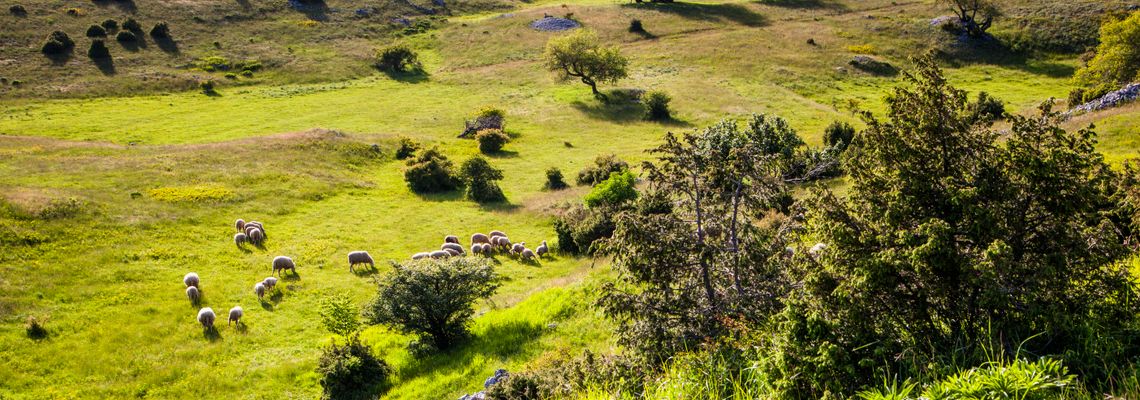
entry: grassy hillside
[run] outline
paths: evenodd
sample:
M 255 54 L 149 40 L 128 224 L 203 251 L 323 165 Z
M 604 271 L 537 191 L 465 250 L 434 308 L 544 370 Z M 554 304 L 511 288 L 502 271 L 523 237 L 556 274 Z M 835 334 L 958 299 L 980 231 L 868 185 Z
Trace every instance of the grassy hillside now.
M 853 109 L 882 110 L 881 97 L 899 78 L 866 74 L 846 64 L 857 52 L 868 52 L 901 68 L 945 38 L 929 21 L 945 11 L 931 1 L 774 0 L 754 2 L 690 2 L 650 5 L 594 0 L 571 2 L 452 2 L 432 29 L 406 36 L 392 18 L 430 19 L 410 6 L 329 0 L 324 14 L 304 13 L 283 2 L 100 3 L 27 0 L 28 17 L 1 16 L 9 28 L 0 33 L 2 75 L 23 82 L 0 90 L 0 355 L 10 367 L 0 369 L 0 398 L 313 398 L 320 394 L 315 362 L 330 336 L 319 324 L 316 305 L 327 296 L 343 292 L 362 304 L 376 292 L 370 275 L 348 273 L 343 254 L 365 248 L 379 260 L 399 260 L 436 245 L 444 235 L 501 229 L 531 244 L 552 239 L 550 207 L 579 200 L 585 189 L 543 192 L 544 170 L 557 166 L 570 177 L 599 154 L 613 153 L 638 162 L 666 131 L 682 131 L 758 111 L 784 116 L 813 146 L 820 143 L 823 128 L 834 120 L 857 122 Z M 590 305 L 597 285 L 608 278 L 605 260 L 557 256 L 529 266 L 500 256 L 496 267 L 510 279 L 491 301 L 479 304 L 472 342 L 451 353 L 416 360 L 403 348 L 411 338 L 376 326 L 362 336 L 395 370 L 390 399 L 451 398 L 473 391 L 497 368 L 515 369 L 565 351 L 612 351 L 611 327 Z M 453 194 L 422 196 L 409 192 L 392 152 L 398 135 L 439 147 L 457 163 L 477 153 L 475 142 L 455 138 L 473 112 L 486 104 L 507 110 L 506 130 L 516 137 L 491 163 L 504 170 L 508 205 L 480 206 Z M 546 40 L 559 34 L 534 31 L 527 24 L 544 15 L 570 14 L 631 58 L 630 76 L 616 87 L 661 90 L 671 94 L 678 120 L 668 123 L 644 122 L 638 104 L 603 105 L 583 85 L 555 81 L 538 62 Z M 1022 112 L 1051 97 L 1065 98 L 1076 54 L 991 59 L 983 56 L 951 65 L 947 72 L 955 85 L 1001 97 L 1011 112 Z M 113 43 L 114 73 L 105 73 L 87 59 L 83 30 L 92 23 L 130 16 L 148 28 L 160 19 L 170 23 L 178 51 L 165 51 L 150 40 L 134 52 Z M 1074 119 L 1073 126 L 1097 123 L 1102 151 L 1114 162 L 1140 155 L 1136 136 L 1140 108 L 1133 106 Z M 222 327 L 219 339 L 203 337 L 179 278 L 191 270 L 202 275 L 205 304 L 221 312 L 238 303 L 246 308 L 246 330 Z M 409 43 L 425 61 L 425 77 L 395 79 L 375 72 L 369 64 L 374 49 L 394 41 Z M 260 61 L 264 69 L 221 86 L 217 97 L 195 91 L 198 79 L 226 81 L 222 72 L 206 72 L 194 62 L 208 56 Z M 269 274 L 269 260 L 284 253 L 297 259 L 300 279 L 285 282 L 282 296 L 261 307 L 250 287 Z M 263 220 L 270 236 L 265 250 L 240 251 L 231 242 L 234 218 Z M 55 65 L 37 51 L 43 37 L 53 29 L 66 30 L 77 43 L 76 55 Z M 44 319 L 51 335 L 38 341 L 25 338 L 23 323 L 29 315 Z M 626 31 L 632 18 L 643 20 L 648 36 Z M 370 17 L 357 17 L 354 9 L 378 7 Z M 72 7 L 84 9 L 78 18 L 65 14 Z

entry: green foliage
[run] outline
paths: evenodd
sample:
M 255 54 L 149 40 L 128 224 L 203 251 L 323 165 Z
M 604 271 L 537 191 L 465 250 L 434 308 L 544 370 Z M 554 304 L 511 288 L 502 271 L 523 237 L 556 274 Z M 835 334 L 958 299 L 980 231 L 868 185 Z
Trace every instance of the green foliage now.
M 208 95 L 213 95 L 217 94 L 213 80 L 203 80 L 199 82 L 199 88 L 202 93 Z
M 969 103 L 967 110 L 969 114 L 969 118 L 973 123 L 988 125 L 1004 118 L 1005 112 L 1004 104 L 1001 100 L 991 96 L 987 93 L 983 91 L 978 93 L 977 98 L 974 102 Z
M 476 301 L 492 296 L 501 284 L 502 279 L 485 259 L 459 257 L 443 260 L 425 260 L 393 265 L 394 271 L 379 282 L 377 296 L 366 308 L 368 321 L 375 324 L 387 324 L 403 332 L 419 335 L 426 343 L 439 350 L 448 350 L 468 336 L 467 325 L 474 313 L 473 306 Z
M 91 44 L 87 53 L 88 57 L 92 59 L 109 59 L 111 56 L 110 52 L 103 40 L 93 40 Z
M 256 72 L 264 67 L 258 60 L 248 60 L 240 62 L 231 61 L 224 57 L 220 56 L 208 56 L 195 61 L 195 66 L 200 69 L 207 72 L 236 70 L 239 71 L 247 71 Z
M 27 337 L 33 339 L 37 340 L 46 338 L 48 335 L 48 331 L 38 319 L 33 316 L 29 316 L 25 323 L 25 332 Z
M 398 160 L 403 160 L 412 157 L 419 148 L 418 144 L 410 138 L 406 137 L 399 137 L 399 144 L 395 153 L 395 158 Z
M 584 202 L 586 206 L 592 208 L 602 206 L 617 206 L 637 198 L 638 193 L 635 187 L 637 178 L 629 171 L 611 173 L 609 178 L 593 187 L 593 188 L 584 198 Z
M 171 36 L 168 23 L 164 21 L 155 24 L 152 28 L 149 33 L 153 38 L 160 39 L 167 39 L 171 38 Z
M 449 191 L 458 187 L 459 181 L 452 170 L 453 163 L 443 155 L 437 147 L 423 151 L 407 162 L 407 167 L 404 172 L 405 180 L 413 191 L 419 193 L 429 193 Z
M 1088 130 L 1068 132 L 1058 126 L 1060 117 L 1044 104 L 1038 117 L 1011 116 L 1011 131 L 1003 137 L 973 118 L 965 92 L 949 86 L 932 59 L 920 59 L 918 69 L 905 77 L 910 86 L 896 88 L 888 98 L 887 122 L 865 115 L 868 127 L 847 151 L 846 166 L 852 186 L 845 200 L 822 191 L 805 202 L 807 248 L 817 241 L 827 246 L 820 254 L 795 257 L 795 281 L 806 283 L 788 297 L 772 347 L 772 370 L 781 391 L 798 396 L 820 396 L 823 392 L 842 393 L 867 384 L 879 365 L 893 365 L 895 369 L 922 371 L 945 354 L 956 354 L 973 361 L 990 332 L 1000 332 L 1001 347 L 1009 348 L 1034 335 L 1043 335 L 1027 349 L 1034 354 L 1065 354 L 1066 362 L 1087 374 L 1104 375 L 1104 365 L 1116 364 L 1135 320 L 1134 289 L 1121 262 L 1127 253 L 1119 232 L 1125 229 L 1104 216 L 1112 207 L 1111 190 L 1115 175 L 1095 150 L 1095 134 Z M 1096 338 L 1087 330 L 1097 326 Z
M 1100 43 L 1096 50 L 1096 55 L 1082 68 L 1074 76 L 1074 82 L 1086 88 L 1090 88 L 1105 85 L 1112 87 L 1118 87 L 1140 79 L 1140 46 L 1135 45 L 1140 42 L 1140 12 L 1133 12 L 1128 17 L 1117 21 L 1108 22 L 1101 27 L 1100 34 Z
M 569 185 L 565 182 L 563 174 L 559 168 L 552 167 L 547 169 L 545 173 L 547 179 L 543 189 L 550 190 L 561 190 L 569 187 Z
M 114 31 L 119 29 L 119 25 L 117 21 L 113 19 L 107 19 L 101 23 L 101 26 L 107 30 L 109 32 Z
M 907 382 L 901 383 L 893 382 L 882 388 L 858 392 L 858 398 L 865 400 L 906 400 L 917 399 L 940 400 L 999 400 L 1010 399 L 1033 400 L 1046 400 L 1062 398 L 1064 393 L 1074 384 L 1076 376 L 1069 374 L 1067 369 L 1059 359 L 1041 358 L 1034 362 L 1022 359 L 1009 362 L 990 362 L 981 367 L 970 369 L 945 378 L 925 387 L 919 396 L 912 397 L 911 393 L 916 392 L 917 384 Z
M 382 71 L 394 73 L 410 72 L 421 68 L 417 54 L 409 47 L 405 45 L 393 45 L 380 50 L 377 54 L 376 61 L 376 67 Z
M 940 2 L 947 6 L 957 15 L 962 27 L 969 36 L 976 38 L 983 37 L 987 35 L 986 31 L 991 27 L 995 18 L 1001 15 L 996 2 L 992 0 L 940 0 Z
M 561 252 L 569 254 L 593 254 L 599 249 L 593 245 L 601 239 L 609 238 L 615 229 L 614 218 L 618 210 L 605 207 L 598 207 L 590 209 L 575 206 L 566 210 L 557 217 L 554 223 L 554 229 L 558 239 L 558 248 Z
M 578 185 L 596 185 L 609 177 L 612 173 L 628 171 L 629 167 L 628 163 L 620 159 L 615 154 L 609 154 L 596 157 L 592 165 L 584 168 L 578 174 L 576 181 Z
M 846 122 L 834 121 L 824 130 L 823 141 L 826 146 L 837 148 L 841 150 L 850 145 L 855 135 L 855 128 Z
M 1068 96 L 1066 104 L 1069 108 L 1073 108 L 1080 105 L 1084 104 L 1085 89 L 1081 88 L 1075 88 L 1071 90 Z
M 596 98 L 605 101 L 609 98 L 597 89 L 597 83 L 614 83 L 627 76 L 628 59 L 621 55 L 617 47 L 601 47 L 596 32 L 586 29 L 579 29 L 572 33 L 559 37 L 552 38 L 547 43 L 543 59 L 547 69 L 558 74 L 563 79 L 577 79 L 590 87 Z
M 475 137 L 480 151 L 485 154 L 492 154 L 501 151 L 504 145 L 510 141 L 510 137 L 501 130 L 493 129 L 485 129 L 478 132 Z
M 138 39 L 132 31 L 124 30 L 119 32 L 116 36 L 116 40 L 119 42 L 128 43 L 134 42 Z
M 669 106 L 671 99 L 666 93 L 658 91 L 647 92 L 644 102 L 645 112 L 645 119 L 662 121 L 671 119 L 671 112 Z
M 503 109 L 493 106 L 488 105 L 481 108 L 474 116 L 476 120 L 487 119 L 497 119 L 501 121 L 506 118 L 506 113 Z
M 332 296 L 323 300 L 320 307 L 320 315 L 323 326 L 332 333 L 345 337 L 357 332 L 361 324 L 358 318 L 360 311 L 350 298 L 342 294 Z
M 391 370 L 387 363 L 375 356 L 368 347 L 361 342 L 358 335 L 354 334 L 346 338 L 345 344 L 334 343 L 324 350 L 320 358 L 317 372 L 321 375 L 320 384 L 323 390 L 322 399 L 335 400 L 357 400 L 374 399 L 384 388 L 388 381 Z
M 136 32 L 141 32 L 142 28 L 141 24 L 132 18 L 128 18 L 127 20 L 122 23 L 122 29 L 127 31 Z
M 85 35 L 90 38 L 102 37 L 106 37 L 107 33 L 105 29 L 98 25 L 91 25 L 86 31 Z
M 487 400 L 538 400 L 549 398 L 549 394 L 543 393 L 540 387 L 540 381 L 529 375 L 516 373 L 509 375 L 487 389 L 485 395 Z
M 466 189 L 465 196 L 469 199 L 482 203 L 489 202 L 497 202 L 506 200 L 505 196 L 496 182 L 503 179 L 502 171 L 491 166 L 489 162 L 483 157 L 476 156 L 465 161 L 462 165 L 460 171 L 460 175 L 465 185 Z
M 46 55 L 59 55 L 70 51 L 74 47 L 74 43 L 66 33 L 61 31 L 53 31 L 47 38 L 41 48 L 41 52 Z

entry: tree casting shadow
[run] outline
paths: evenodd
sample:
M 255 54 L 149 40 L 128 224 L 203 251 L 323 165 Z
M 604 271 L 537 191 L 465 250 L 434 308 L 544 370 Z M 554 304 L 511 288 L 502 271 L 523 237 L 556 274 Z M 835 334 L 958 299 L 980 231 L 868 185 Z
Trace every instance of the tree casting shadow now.
M 759 0 L 758 4 L 768 5 L 777 7 L 797 9 L 827 9 L 839 11 L 846 11 L 850 9 L 845 5 L 833 0 Z
M 744 6 L 737 4 L 705 4 L 677 2 L 673 3 L 625 3 L 622 7 L 632 8 L 670 13 L 686 18 L 714 22 L 722 22 L 729 21 L 752 27 L 758 27 L 767 25 L 768 21 L 763 15 L 756 13 Z

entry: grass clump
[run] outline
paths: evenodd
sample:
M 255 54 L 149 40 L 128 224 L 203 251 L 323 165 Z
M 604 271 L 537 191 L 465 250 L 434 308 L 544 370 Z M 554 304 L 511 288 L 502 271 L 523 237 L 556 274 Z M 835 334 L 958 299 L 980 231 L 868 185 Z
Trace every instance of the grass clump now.
M 138 40 L 136 36 L 132 31 L 124 30 L 119 32 L 116 36 L 116 41 L 123 43 L 132 43 Z
M 148 192 L 151 197 L 157 200 L 169 202 L 215 202 L 225 200 L 233 196 L 233 192 L 223 186 L 215 184 L 203 184 L 199 185 L 182 186 L 166 187 L 153 189 Z
M 107 35 L 106 29 L 99 25 L 91 25 L 84 34 L 90 38 L 102 37 L 106 37 Z
M 9 7 L 9 14 L 16 16 L 26 16 L 27 12 L 26 8 L 22 5 L 17 4 Z

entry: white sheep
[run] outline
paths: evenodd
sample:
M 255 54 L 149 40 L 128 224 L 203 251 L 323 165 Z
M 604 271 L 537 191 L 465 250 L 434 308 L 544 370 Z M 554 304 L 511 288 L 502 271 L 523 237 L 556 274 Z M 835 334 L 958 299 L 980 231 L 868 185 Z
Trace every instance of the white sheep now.
M 531 249 L 523 248 L 520 253 L 523 259 L 528 260 L 533 259 L 537 256 L 536 255 Z
M 211 308 L 207 307 L 201 309 L 198 313 L 197 318 L 198 322 L 206 329 L 210 329 L 213 328 L 214 323 L 216 316 L 214 312 Z
M 266 285 L 262 281 L 255 284 L 253 289 L 259 300 L 264 300 L 264 297 L 267 291 Z
M 244 231 L 244 229 L 246 222 L 240 218 L 236 220 L 235 225 L 238 231 L 240 232 Z
M 511 245 L 510 239 L 505 236 L 494 236 L 491 243 L 498 247 L 503 248 L 509 248 Z
M 249 234 L 247 235 L 250 241 L 255 244 L 260 244 L 264 241 L 266 237 L 263 231 L 259 228 L 253 227 L 255 228 L 250 229 Z
M 535 252 L 538 257 L 541 257 L 549 252 L 548 246 L 546 241 L 544 239 L 541 244 L 536 248 Z
M 496 230 L 492 230 L 489 234 L 490 237 L 500 236 L 502 237 L 506 237 L 505 233 L 504 233 L 501 231 Z
M 450 256 L 455 257 L 462 255 L 462 253 L 451 248 L 446 248 L 448 249 L 443 249 L 443 251 L 447 252 Z
M 350 271 L 354 273 L 354 266 L 358 264 L 369 264 L 371 268 L 375 268 L 374 262 L 372 258 L 367 251 L 355 251 L 348 253 L 348 259 L 350 266 Z
M 186 287 L 186 294 L 188 298 L 192 304 L 196 304 L 200 301 L 201 297 L 201 292 L 197 287 L 193 286 Z
M 240 326 L 240 320 L 243 315 L 243 309 L 239 306 L 234 306 L 229 312 L 228 323 L 236 323 Z
M 490 243 L 490 237 L 484 234 L 480 233 L 476 233 L 471 236 L 471 243 L 475 244 Z
M 520 254 L 524 249 L 525 251 L 525 242 L 520 242 L 512 245 L 510 252 L 512 254 Z
M 464 250 L 462 246 L 458 244 L 454 243 L 445 243 L 441 245 L 440 249 L 443 250 L 449 250 L 447 249 L 453 250 L 463 255 L 464 251 Z
M 449 235 L 445 236 L 444 241 L 446 243 L 450 243 L 459 244 L 459 240 L 457 236 L 452 235 Z
M 488 256 L 491 256 L 491 253 L 493 249 L 492 245 L 489 243 L 483 243 L 482 246 L 482 253 Z
M 233 239 L 235 243 L 236 246 L 240 247 L 249 240 L 247 235 L 244 234 L 239 232 L 234 235 Z
M 272 263 L 272 267 L 274 274 L 280 275 L 283 271 L 288 270 L 292 271 L 295 276 L 296 274 L 295 263 L 290 257 L 282 256 L 278 256 L 273 259 Z
M 194 272 L 190 272 L 185 275 L 183 280 L 185 285 L 189 287 L 195 287 L 199 286 L 200 280 L 198 275 Z
M 253 226 L 257 228 L 262 230 L 264 233 L 265 229 L 263 225 L 263 224 L 257 221 L 250 221 L 245 224 L 248 228 L 248 226 Z
M 270 276 L 270 277 L 265 278 L 262 283 L 263 283 L 267 290 L 273 290 L 275 287 L 278 281 L 279 280 L 275 277 Z
M 429 257 L 436 259 L 448 258 L 452 256 L 453 255 L 449 252 L 442 250 L 436 250 L 438 251 L 433 251 L 429 253 Z
M 421 252 L 413 255 L 411 257 L 412 260 L 417 260 L 427 258 L 431 256 L 431 252 Z

